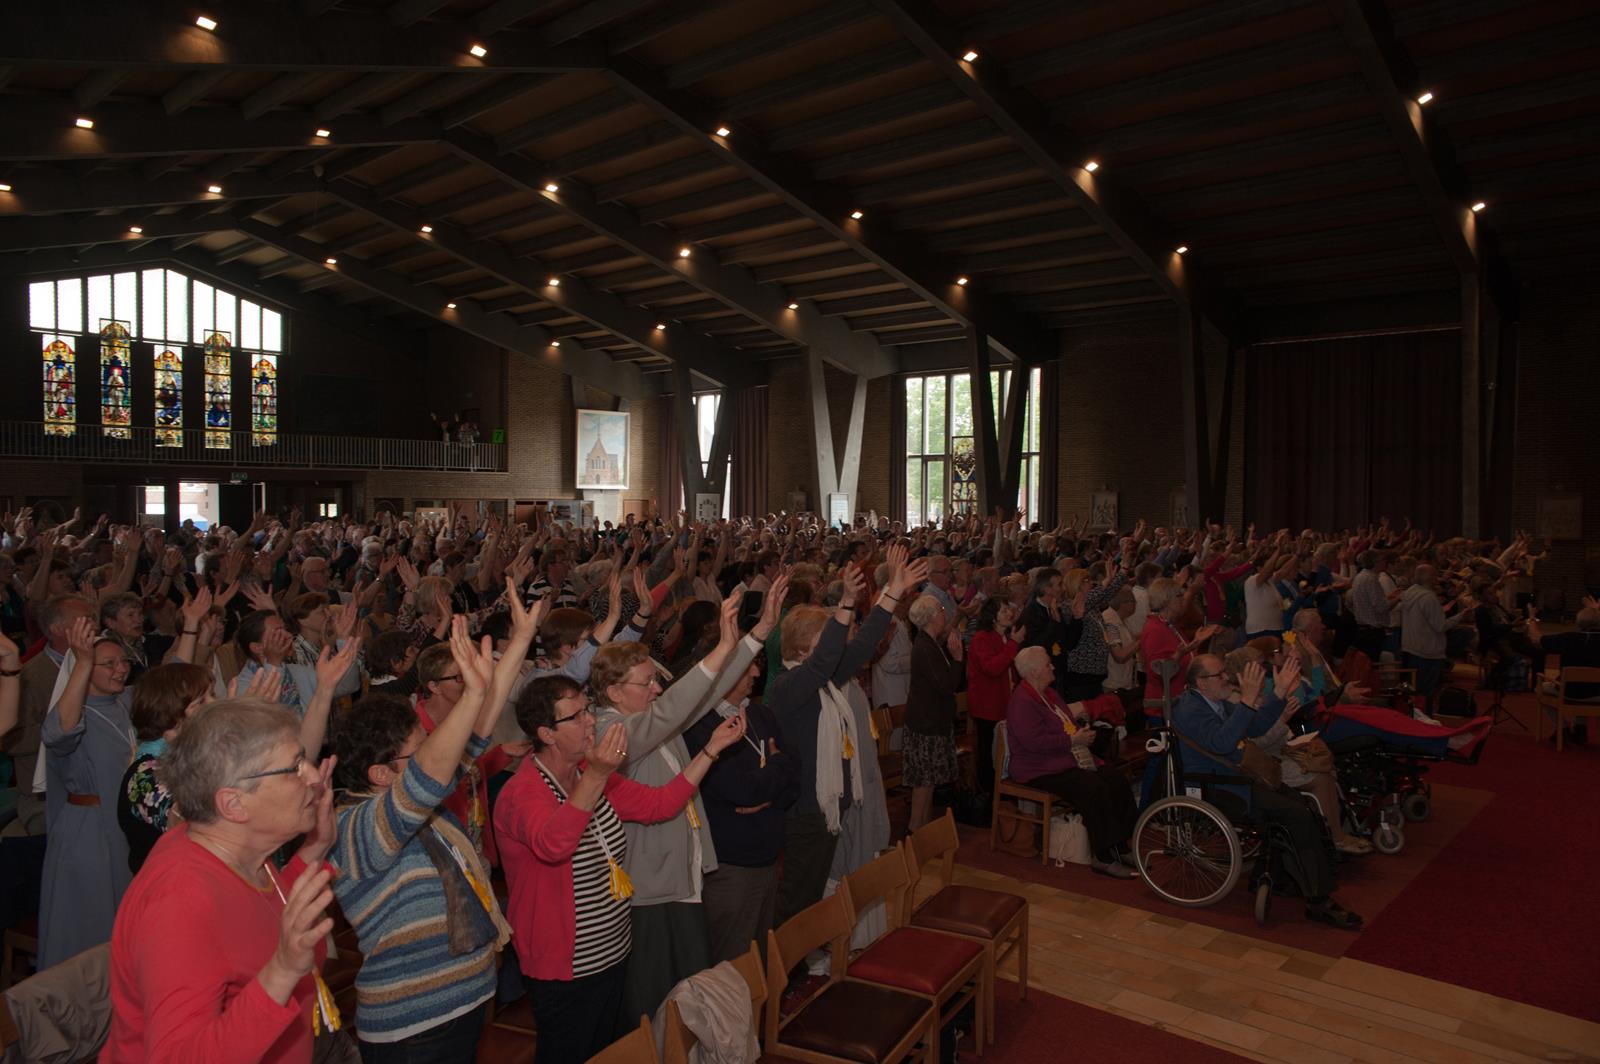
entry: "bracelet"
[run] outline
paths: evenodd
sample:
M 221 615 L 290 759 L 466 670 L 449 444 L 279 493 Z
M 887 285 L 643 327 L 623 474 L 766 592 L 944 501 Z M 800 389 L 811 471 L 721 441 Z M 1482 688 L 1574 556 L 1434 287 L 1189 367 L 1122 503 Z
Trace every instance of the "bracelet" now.
M 198 629 L 182 629 L 180 635 L 198 635 Z
M 20 667 L 16 669 L 8 669 L 0 668 L 0 677 L 10 678 L 13 677 L 17 677 L 21 675 L 22 670 Z
M 711 752 L 707 746 L 706 748 L 702 748 L 701 753 L 707 756 L 714 764 L 719 758 L 719 754 Z

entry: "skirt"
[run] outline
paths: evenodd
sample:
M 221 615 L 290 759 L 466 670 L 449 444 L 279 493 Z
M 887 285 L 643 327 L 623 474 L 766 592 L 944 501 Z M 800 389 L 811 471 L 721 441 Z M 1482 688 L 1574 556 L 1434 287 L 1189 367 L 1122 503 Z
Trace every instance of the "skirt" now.
M 903 757 L 902 779 L 905 785 L 913 787 L 941 786 L 955 782 L 958 778 L 957 751 L 953 735 L 929 736 L 906 730 Z

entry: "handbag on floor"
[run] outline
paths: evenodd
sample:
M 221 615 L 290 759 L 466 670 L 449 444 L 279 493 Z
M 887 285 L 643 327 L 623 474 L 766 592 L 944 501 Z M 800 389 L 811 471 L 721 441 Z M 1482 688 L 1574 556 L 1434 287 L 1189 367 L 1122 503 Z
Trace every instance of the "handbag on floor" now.
M 1049 836 L 1049 856 L 1057 867 L 1064 867 L 1068 864 L 1088 865 L 1093 860 L 1087 830 L 1079 814 L 1059 814 L 1053 816 Z

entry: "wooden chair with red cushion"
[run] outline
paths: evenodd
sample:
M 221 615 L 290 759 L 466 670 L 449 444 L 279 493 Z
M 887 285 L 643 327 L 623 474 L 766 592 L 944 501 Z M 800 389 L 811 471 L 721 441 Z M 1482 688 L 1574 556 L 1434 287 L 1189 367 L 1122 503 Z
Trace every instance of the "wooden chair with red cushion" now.
M 945 816 L 921 827 L 903 845 L 909 880 L 907 893 L 908 925 L 979 942 L 985 950 L 985 977 L 990 988 L 994 986 L 999 965 L 1009 956 L 1016 955 L 1019 997 L 1026 998 L 1028 953 L 1028 902 L 1019 895 L 953 883 L 954 858 L 960 841 L 952 811 L 947 810 Z M 940 862 L 939 889 L 919 906 L 912 908 L 923 867 L 934 859 Z M 991 992 L 986 1028 L 990 1045 L 996 1040 Z
M 971 1002 L 975 1002 L 977 1055 L 982 1056 L 988 1015 L 992 1012 L 993 989 L 985 974 L 983 947 L 977 942 L 922 928 L 905 926 L 905 897 L 911 880 L 899 845 L 847 876 L 839 892 L 844 895 L 852 928 L 864 910 L 881 899 L 887 912 L 889 930 L 854 958 L 847 969 L 847 978 L 898 988 L 931 1000 L 938 1013 L 940 1027 L 948 1023 Z
M 934 1064 L 938 1053 L 938 1015 L 928 998 L 873 983 L 845 979 L 847 945 L 852 926 L 842 892 L 836 892 L 798 913 L 769 934 L 767 957 L 768 1000 L 765 1014 L 763 1048 L 767 1054 L 820 1064 L 889 1064 L 908 1059 L 921 1041 L 925 1064 Z M 790 973 L 812 950 L 827 946 L 832 957 L 829 977 L 816 988 L 809 991 L 790 1015 L 782 1015 L 782 1004 Z

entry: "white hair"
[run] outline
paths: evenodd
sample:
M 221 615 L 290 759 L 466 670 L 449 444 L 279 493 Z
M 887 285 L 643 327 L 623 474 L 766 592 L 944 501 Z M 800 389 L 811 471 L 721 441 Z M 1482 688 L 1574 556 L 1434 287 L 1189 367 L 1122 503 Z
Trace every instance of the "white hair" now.
M 938 599 L 929 594 L 923 594 L 912 603 L 908 611 L 908 620 L 919 629 L 925 628 L 930 620 L 936 615 L 944 615 L 944 608 Z

